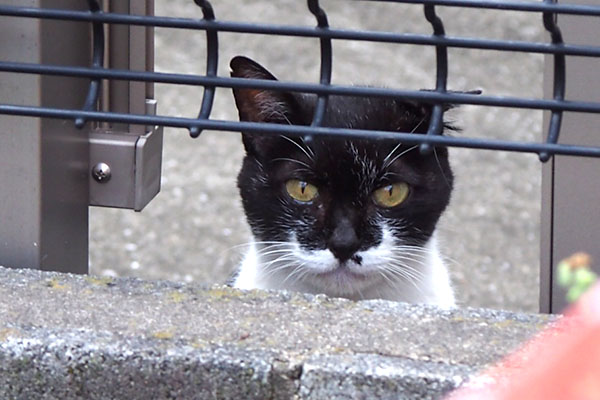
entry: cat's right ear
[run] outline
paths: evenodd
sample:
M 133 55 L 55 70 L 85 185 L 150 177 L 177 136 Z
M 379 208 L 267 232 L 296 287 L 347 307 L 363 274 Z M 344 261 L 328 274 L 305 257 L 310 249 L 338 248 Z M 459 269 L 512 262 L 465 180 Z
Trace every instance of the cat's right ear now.
M 257 122 L 267 122 L 289 124 L 293 119 L 292 115 L 297 108 L 297 103 L 293 94 L 286 92 L 263 89 L 247 88 L 233 88 L 235 102 L 238 109 L 240 121 Z M 249 58 L 241 56 L 236 56 L 230 61 L 231 76 L 237 78 L 272 80 L 277 80 L 272 74 L 259 64 Z M 243 140 L 247 153 L 264 153 L 272 139 L 269 135 L 258 135 L 243 133 Z
M 282 93 L 263 89 L 247 88 L 233 88 L 233 92 L 240 119 L 241 121 L 260 122 L 269 122 L 270 118 L 281 112 L 285 112 Z M 237 78 L 272 80 L 277 80 L 272 74 L 259 64 L 248 58 L 241 56 L 237 56 L 230 61 L 231 76 Z

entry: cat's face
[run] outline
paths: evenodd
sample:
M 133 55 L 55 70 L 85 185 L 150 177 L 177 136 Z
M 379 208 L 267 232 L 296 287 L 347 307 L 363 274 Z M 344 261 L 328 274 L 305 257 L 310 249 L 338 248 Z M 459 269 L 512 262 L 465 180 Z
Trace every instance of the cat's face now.
M 238 177 L 238 183 L 246 216 L 257 242 L 265 242 L 259 247 L 266 274 L 295 282 L 300 281 L 320 292 L 347 297 L 387 280 L 397 279 L 399 274 L 392 266 L 411 260 L 413 265 L 423 258 L 422 249 L 431 237 L 439 218 L 449 201 L 453 179 L 445 149 L 438 148 L 434 154 L 422 157 L 417 148 L 392 140 L 381 141 L 316 137 L 293 138 L 276 135 L 243 133 L 243 139 L 247 153 Z M 423 133 L 428 127 L 430 107 L 401 101 L 331 96 L 323 125 L 350 128 Z M 312 96 L 237 88 L 234 92 L 241 120 L 309 125 L 316 100 Z M 247 59 L 237 58 L 232 62 L 233 76 L 274 79 L 267 71 Z M 418 275 L 418 270 L 405 273 Z

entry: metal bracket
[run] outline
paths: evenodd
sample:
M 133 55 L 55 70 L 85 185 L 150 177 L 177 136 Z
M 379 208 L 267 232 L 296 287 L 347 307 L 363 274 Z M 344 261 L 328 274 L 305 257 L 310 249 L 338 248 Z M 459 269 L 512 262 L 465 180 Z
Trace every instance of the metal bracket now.
M 90 169 L 92 177 L 89 188 L 90 200 L 90 205 L 97 206 L 132 209 L 139 212 L 157 195 L 160 190 L 163 132 L 163 127 L 147 127 L 145 135 L 136 135 L 125 132 L 117 132 L 105 130 L 95 130 L 90 133 Z M 156 100 L 147 100 L 147 114 L 156 115 Z

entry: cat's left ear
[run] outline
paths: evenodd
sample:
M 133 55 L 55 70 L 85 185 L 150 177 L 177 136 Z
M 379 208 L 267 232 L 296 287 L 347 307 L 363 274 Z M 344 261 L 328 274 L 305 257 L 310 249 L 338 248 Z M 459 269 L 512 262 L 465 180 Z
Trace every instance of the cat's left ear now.
M 243 88 L 234 88 L 233 92 L 240 119 L 241 121 L 260 122 L 288 123 L 289 118 L 296 106 L 296 102 L 294 96 L 290 93 L 265 89 Z M 277 80 L 272 74 L 259 64 L 249 58 L 241 56 L 236 56 L 230 61 L 231 76 L 237 78 L 257 79 L 268 80 Z

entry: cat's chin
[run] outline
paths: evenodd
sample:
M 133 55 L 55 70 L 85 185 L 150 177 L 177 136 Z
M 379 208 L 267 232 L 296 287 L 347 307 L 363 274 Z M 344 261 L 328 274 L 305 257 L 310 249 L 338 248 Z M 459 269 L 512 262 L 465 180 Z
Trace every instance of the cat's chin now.
M 325 269 L 313 270 L 305 274 L 302 282 L 314 288 L 312 291 L 316 293 L 324 293 L 330 296 L 337 297 L 345 297 L 360 300 L 363 292 L 371 288 L 380 284 L 382 279 L 380 275 L 372 270 L 366 270 L 356 263 L 350 262 L 341 263 L 337 262 Z
M 359 272 L 355 271 L 351 268 L 344 264 L 339 264 L 330 270 L 317 272 L 313 275 L 322 279 L 332 279 L 336 280 L 339 279 L 343 279 L 363 281 L 368 280 L 370 274 L 366 274 L 363 272 Z

